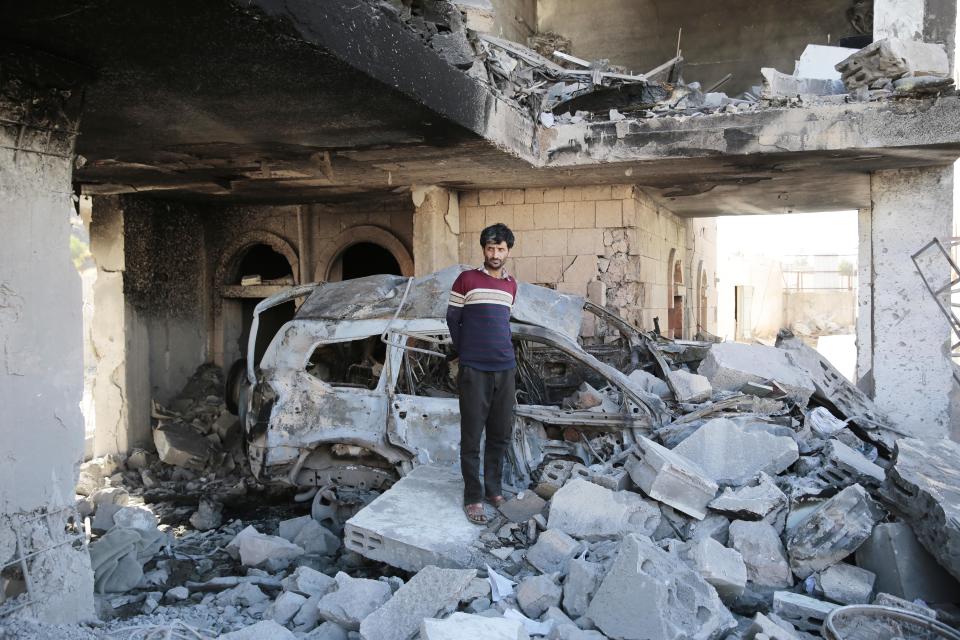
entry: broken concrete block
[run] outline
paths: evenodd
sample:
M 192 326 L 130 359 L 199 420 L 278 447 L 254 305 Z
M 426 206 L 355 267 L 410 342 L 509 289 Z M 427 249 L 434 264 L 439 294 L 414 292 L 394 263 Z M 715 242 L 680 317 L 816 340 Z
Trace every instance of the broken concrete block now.
M 729 531 L 729 546 L 740 553 L 747 569 L 748 582 L 761 587 L 771 587 L 776 588 L 793 586 L 793 579 L 784 549 L 777 531 L 766 522 L 750 522 L 738 520 L 730 524 Z
M 390 586 L 384 582 L 360 578 L 353 578 L 340 571 L 335 578 L 338 585 L 337 590 L 322 597 L 316 606 L 322 618 L 335 623 L 349 630 L 358 631 L 363 620 L 389 600 L 392 595 Z
M 515 497 L 505 502 L 499 509 L 500 513 L 512 522 L 519 523 L 524 523 L 534 516 L 542 512 L 547 503 L 533 491 L 523 491 Z
M 869 604 L 872 595 L 876 576 L 872 572 L 850 564 L 838 563 L 814 575 L 814 591 L 816 595 L 841 604 Z
M 423 620 L 420 629 L 421 640 L 476 640 L 480 638 L 487 640 L 529 640 L 529 636 L 520 621 L 501 618 L 496 618 L 458 612 L 443 620 L 429 618 Z
M 143 566 L 155 556 L 165 544 L 166 536 L 154 527 L 153 530 L 115 527 L 89 546 L 90 564 L 94 574 L 94 587 L 96 593 L 118 593 L 128 591 L 136 587 L 143 576 Z
M 628 380 L 641 390 L 665 399 L 672 398 L 673 394 L 665 381 L 641 369 L 637 369 L 628 376 Z
M 830 439 L 824 446 L 822 455 L 823 463 L 820 469 L 816 472 L 815 476 L 831 486 L 844 487 L 854 483 L 858 483 L 866 487 L 878 487 L 885 480 L 885 473 L 883 469 L 852 448 L 837 439 Z
M 727 488 L 709 504 L 710 509 L 724 514 L 736 519 L 753 521 L 762 520 L 774 526 L 776 530 L 781 531 L 784 527 L 788 505 L 787 497 L 766 473 L 761 472 L 755 480 L 739 488 Z
M 290 625 L 295 632 L 307 632 L 315 629 L 320 622 L 320 614 L 317 608 L 321 596 L 309 596 L 306 601 L 301 607 L 292 620 Z M 343 629 L 343 636 L 346 637 L 346 631 Z M 337 629 L 342 630 L 337 624 Z M 332 625 L 334 623 L 324 623 Z
M 876 574 L 876 590 L 912 601 L 918 599 L 932 603 L 946 603 L 956 599 L 956 594 L 960 594 L 960 583 L 944 570 L 919 542 L 908 523 L 881 523 L 875 526 L 869 539 L 856 550 L 857 565 Z
M 597 470 L 591 467 L 591 473 L 589 481 L 612 491 L 622 491 L 627 489 L 630 485 L 630 479 L 626 470 L 622 467 L 615 467 L 611 469 Z
M 678 555 L 705 580 L 715 588 L 720 598 L 726 603 L 731 603 L 743 593 L 747 579 L 747 569 L 741 554 L 734 549 L 727 548 L 712 538 L 708 537 L 678 547 Z
M 298 532 L 294 538 L 293 543 L 304 549 L 306 553 L 311 553 L 324 556 L 334 555 L 340 546 L 340 539 L 333 533 L 327 529 L 314 519 L 310 518 Z
M 158 520 L 151 510 L 143 507 L 127 506 L 119 509 L 113 516 L 113 523 L 121 527 L 152 530 L 157 529 Z
M 858 51 L 836 65 L 835 69 L 842 74 L 843 81 L 848 89 L 871 86 L 878 82 L 895 80 L 905 76 L 927 76 L 948 77 L 950 72 L 949 62 L 944 45 L 897 38 L 886 38 L 877 41 Z
M 783 73 L 772 67 L 762 67 L 761 72 L 763 79 L 761 98 L 770 99 L 794 98 L 805 95 L 823 96 L 828 95 L 838 95 L 846 93 L 846 89 L 842 81 L 837 79 L 828 79 L 800 77 Z
M 309 597 L 326 595 L 335 589 L 337 585 L 335 579 L 321 572 L 306 566 L 300 566 L 290 575 L 282 580 L 283 590 L 294 592 Z
M 819 506 L 816 510 L 801 521 L 790 531 L 785 541 L 793 573 L 802 578 L 838 562 L 855 551 L 860 545 L 870 537 L 873 527 L 884 514 L 860 485 L 856 484 L 845 489 Z
M 174 587 L 166 591 L 164 595 L 164 601 L 170 603 L 180 602 L 186 600 L 190 595 L 189 588 L 182 586 Z
M 527 551 L 526 560 L 543 573 L 557 572 L 565 575 L 569 563 L 574 557 L 580 554 L 584 547 L 582 543 L 577 541 L 559 529 L 548 529 L 538 536 L 536 543 Z
M 430 566 L 423 569 L 397 590 L 387 602 L 365 618 L 360 625 L 360 635 L 363 640 L 411 640 L 418 632 L 423 619 L 443 616 L 455 610 L 464 593 L 476 576 L 476 570 L 442 569 Z
M 682 637 L 692 640 L 706 640 L 718 637 L 736 624 L 731 614 L 720 601 L 715 590 L 696 573 L 687 567 L 678 559 L 663 551 L 647 537 L 630 534 L 624 537 L 612 566 L 590 603 L 587 614 L 599 630 L 608 636 L 625 640 L 671 640 Z M 683 598 L 676 597 L 683 592 Z
M 297 535 L 306 524 L 313 519 L 310 515 L 306 515 L 295 518 L 280 521 L 278 525 L 278 535 L 288 541 L 293 542 Z
M 219 636 L 219 640 L 297 640 L 293 633 L 273 620 L 263 620 L 246 628 Z
M 894 464 L 889 470 L 882 491 L 884 497 L 892 502 L 905 515 L 921 543 L 954 578 L 960 580 L 960 444 L 947 440 L 925 442 L 910 437 L 897 440 Z
M 570 477 L 574 463 L 566 460 L 553 460 L 542 468 L 541 476 L 535 491 L 539 496 L 545 500 L 551 499 L 554 493 L 562 487 Z
M 694 462 L 717 484 L 739 486 L 746 483 L 762 472 L 774 475 L 783 471 L 798 459 L 799 453 L 796 442 L 791 437 L 775 435 L 760 427 L 742 426 L 726 418 L 719 418 L 708 421 L 671 451 Z
M 562 590 L 549 575 L 540 575 L 526 578 L 522 580 L 517 587 L 516 592 L 517 602 L 524 614 L 532 618 L 537 619 L 551 607 L 559 606 L 562 594 Z
M 879 592 L 873 601 L 873 604 L 883 606 L 898 608 L 925 616 L 933 619 L 937 619 L 937 612 L 930 608 L 922 605 L 916 602 L 912 602 L 887 593 Z
M 287 625 L 299 611 L 302 606 L 307 602 L 307 598 L 302 595 L 291 592 L 283 592 L 274 600 L 265 613 L 265 617 L 273 620 L 281 625 Z
M 198 471 L 202 471 L 210 461 L 216 450 L 209 440 L 188 425 L 181 422 L 167 422 L 161 424 L 153 430 L 153 439 L 160 459 L 167 464 Z
M 563 486 L 553 497 L 550 504 L 548 527 L 562 531 L 574 537 L 591 540 L 621 536 L 627 533 L 636 533 L 649 536 L 656 530 L 661 518 L 660 510 L 657 505 L 632 492 L 615 492 L 588 481 L 576 479 Z
M 215 601 L 218 605 L 225 606 L 232 606 L 249 607 L 269 601 L 269 597 L 255 584 L 248 582 L 242 582 L 236 586 L 218 593 L 215 597 Z
M 688 459 L 642 436 L 636 446 L 639 456 L 635 454 L 627 460 L 625 467 L 634 483 L 649 496 L 697 519 L 704 519 L 707 505 L 716 494 L 718 487 L 699 466 Z
M 469 522 L 463 511 L 463 481 L 459 470 L 436 466 L 422 465 L 415 467 L 412 471 L 351 518 L 344 527 L 344 544 L 349 550 L 374 560 L 387 563 L 408 571 L 418 571 L 430 565 L 446 568 L 479 568 L 485 566 L 479 540 L 483 529 Z M 428 527 L 424 526 L 425 521 L 432 524 Z
M 678 369 L 669 373 L 672 382 L 676 393 L 676 401 L 686 403 L 700 403 L 708 401 L 712 397 L 713 389 L 708 379 L 701 375 L 691 373 L 682 369 Z
M 599 586 L 604 574 L 603 568 L 601 564 L 587 561 L 582 559 L 575 559 L 570 562 L 567 575 L 563 585 L 563 608 L 570 616 L 577 618 L 585 615 L 590 601 Z
M 783 591 L 776 591 L 773 597 L 773 612 L 802 631 L 813 632 L 819 632 L 827 616 L 831 611 L 839 606 L 799 594 Z
M 236 551 L 243 565 L 254 567 L 265 566 L 278 569 L 287 566 L 290 562 L 304 553 L 302 548 L 287 541 L 282 538 L 259 533 L 252 527 L 247 527 L 234 538 L 230 544 L 235 544 Z
M 761 613 L 757 613 L 744 635 L 745 640 L 755 640 L 758 636 L 762 634 L 764 640 L 800 640 L 792 626 L 785 622 L 784 625 L 777 624 L 775 621 Z M 791 628 L 786 628 L 788 624 Z
M 773 379 L 795 402 L 804 407 L 815 389 L 812 379 L 805 373 L 797 368 L 784 350 L 761 345 L 726 342 L 712 345 L 708 354 L 698 368 L 698 373 L 707 377 L 714 389 L 737 391 L 748 382 L 763 383 Z
M 222 523 L 222 504 L 214 499 L 202 498 L 199 502 L 198 509 L 190 517 L 189 521 L 198 531 L 205 531 L 218 528 Z

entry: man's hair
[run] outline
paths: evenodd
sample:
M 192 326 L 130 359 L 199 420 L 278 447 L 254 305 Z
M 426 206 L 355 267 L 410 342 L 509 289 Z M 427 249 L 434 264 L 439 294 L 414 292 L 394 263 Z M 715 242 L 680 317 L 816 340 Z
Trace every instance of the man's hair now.
M 505 241 L 509 250 L 514 246 L 515 239 L 514 234 L 508 226 L 502 223 L 497 223 L 484 228 L 480 235 L 480 245 L 482 249 L 489 244 L 498 244 Z

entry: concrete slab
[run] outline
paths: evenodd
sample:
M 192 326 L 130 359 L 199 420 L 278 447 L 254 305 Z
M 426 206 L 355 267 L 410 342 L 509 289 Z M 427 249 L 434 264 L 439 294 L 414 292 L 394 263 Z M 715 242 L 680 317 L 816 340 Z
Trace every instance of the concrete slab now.
M 615 492 L 579 478 L 567 483 L 551 499 L 548 527 L 558 529 L 571 536 L 591 540 L 621 536 L 627 533 L 637 533 L 649 536 L 653 534 L 660 522 L 661 515 L 659 507 L 654 502 L 646 500 L 636 493 L 625 491 Z
M 463 511 L 463 482 L 459 471 L 451 468 L 424 465 L 418 467 L 346 522 L 344 529 L 344 544 L 346 548 L 368 558 L 409 571 L 418 571 L 430 565 L 446 568 L 483 568 L 484 564 L 479 536 L 485 529 L 469 522 Z
M 859 566 L 876 574 L 876 590 L 912 601 L 918 599 L 931 603 L 944 603 L 954 601 L 960 592 L 960 584 L 942 568 L 920 543 L 909 525 L 901 522 L 880 524 L 875 527 L 870 537 L 856 552 L 856 561 Z
M 718 486 L 699 465 L 680 455 L 648 439 L 641 436 L 637 445 L 637 455 L 630 457 L 625 466 L 632 480 L 647 495 L 701 521 L 706 516 L 707 504 L 715 497 Z
M 425 640 L 474 640 L 481 638 L 488 640 L 529 640 L 529 636 L 520 621 L 501 618 L 495 618 L 457 612 L 443 620 L 429 618 L 424 620 L 421 625 L 420 636 Z
M 726 342 L 713 345 L 698 369 L 698 373 L 707 377 L 714 389 L 737 391 L 747 382 L 762 383 L 773 380 L 792 398 L 804 407 L 815 389 L 812 379 L 795 365 L 784 350 L 766 346 Z

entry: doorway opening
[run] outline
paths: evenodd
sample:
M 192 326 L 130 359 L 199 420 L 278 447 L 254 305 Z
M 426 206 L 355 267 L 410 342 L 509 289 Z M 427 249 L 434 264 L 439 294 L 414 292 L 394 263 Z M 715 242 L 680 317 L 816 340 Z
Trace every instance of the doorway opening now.
M 385 274 L 402 275 L 400 264 L 391 252 L 382 246 L 372 242 L 359 242 L 349 246 L 336 258 L 330 269 L 329 280 L 334 281 L 347 280 L 374 275 Z
M 668 310 L 668 338 L 681 339 L 683 336 L 683 319 L 684 307 L 682 262 L 671 257 L 670 266 L 671 272 L 668 279 L 669 285 L 669 299 L 670 307 Z
M 287 258 L 268 245 L 264 244 L 255 244 L 246 249 L 237 267 L 229 288 L 232 297 L 239 298 L 240 316 L 240 329 L 236 344 L 237 350 L 242 358 L 249 358 L 248 343 L 255 306 L 270 295 L 295 283 L 292 266 Z M 257 363 L 274 336 L 284 324 L 293 318 L 296 309 L 294 301 L 290 301 L 267 310 L 261 314 L 253 358 Z

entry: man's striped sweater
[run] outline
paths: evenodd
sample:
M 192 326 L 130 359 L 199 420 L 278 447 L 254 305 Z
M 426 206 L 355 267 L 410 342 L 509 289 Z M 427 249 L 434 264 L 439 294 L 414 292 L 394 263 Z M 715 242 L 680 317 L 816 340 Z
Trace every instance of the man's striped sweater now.
M 506 275 L 502 278 L 494 278 L 482 268 L 462 272 L 455 281 L 451 290 L 447 312 L 447 322 L 453 344 L 462 364 L 484 371 L 502 371 L 516 366 L 509 323 L 512 306 L 517 292 L 517 284 L 513 277 Z

